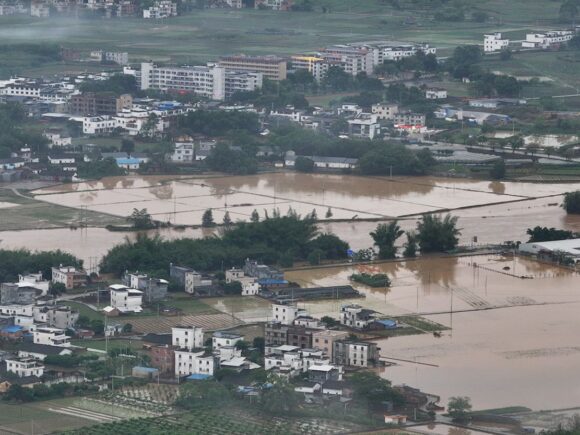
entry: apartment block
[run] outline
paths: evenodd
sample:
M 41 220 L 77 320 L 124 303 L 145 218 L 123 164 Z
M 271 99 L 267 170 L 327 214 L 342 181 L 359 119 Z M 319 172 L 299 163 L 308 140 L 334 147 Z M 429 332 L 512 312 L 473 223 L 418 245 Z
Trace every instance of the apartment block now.
M 237 55 L 233 56 L 225 56 L 220 58 L 219 65 L 229 71 L 255 72 L 262 73 L 265 78 L 276 81 L 285 80 L 287 76 L 286 60 L 276 56 L 256 56 Z
M 261 73 L 229 71 L 222 67 L 211 64 L 207 66 L 167 67 L 159 67 L 152 63 L 141 63 L 140 84 L 142 90 L 155 89 L 166 91 L 185 91 L 214 100 L 223 101 L 234 93 L 242 91 L 253 91 L 261 87 L 263 77 Z
M 88 116 L 110 115 L 114 115 L 124 109 L 130 109 L 133 104 L 131 95 L 127 94 L 124 94 L 118 97 L 113 93 L 108 92 L 102 93 L 92 93 L 88 92 L 71 96 L 70 103 L 71 112 L 75 115 Z

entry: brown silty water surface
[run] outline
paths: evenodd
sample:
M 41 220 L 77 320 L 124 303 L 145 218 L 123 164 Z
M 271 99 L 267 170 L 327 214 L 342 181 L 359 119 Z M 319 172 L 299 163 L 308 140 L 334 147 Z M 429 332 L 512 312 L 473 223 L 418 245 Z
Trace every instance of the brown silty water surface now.
M 444 403 L 452 395 L 471 395 L 476 408 L 523 405 L 538 409 L 580 406 L 580 386 L 575 380 L 580 362 L 579 277 L 569 271 L 528 260 L 485 256 L 455 258 L 425 258 L 414 261 L 388 263 L 366 270 L 385 271 L 394 280 L 390 289 L 372 289 L 356 285 L 367 297 L 353 301 L 388 315 L 401 315 L 418 312 L 452 329 L 438 339 L 428 334 L 384 340 L 380 342 L 382 356 L 432 364 L 439 367 L 400 362 L 395 366 L 386 368 L 382 374 L 396 383 L 407 383 L 441 395 Z M 334 232 L 357 249 L 370 246 L 372 242 L 368 233 L 376 227 L 376 222 L 351 221 L 349 219 L 403 217 L 399 222 L 404 229 L 414 228 L 418 216 L 409 215 L 452 209 L 462 229 L 461 243 L 469 243 L 475 235 L 481 243 L 495 243 L 507 240 L 526 240 L 525 229 L 538 225 L 580 231 L 580 219 L 566 215 L 560 206 L 563 192 L 579 189 L 580 184 L 550 184 L 506 183 L 430 178 L 367 178 L 350 176 L 285 174 L 254 176 L 172 180 L 165 177 L 132 177 L 58 186 L 36 191 L 36 199 L 123 216 L 129 215 L 133 208 L 147 208 L 158 219 L 183 224 L 200 224 L 203 210 L 213 207 L 215 220 L 219 223 L 227 207 L 233 219 L 247 219 L 255 208 L 262 214 L 278 207 L 283 214 L 291 207 L 302 215 L 315 210 L 321 220 L 330 206 L 334 219 L 342 218 L 347 222 L 321 222 L 321 230 Z M 99 227 L 73 231 L 68 229 L 0 232 L 0 248 L 49 249 L 59 247 L 93 262 L 125 237 L 134 238 L 135 234 L 113 233 Z M 350 275 L 359 268 L 351 267 L 289 272 L 288 278 L 305 286 L 346 284 Z M 215 307 L 245 320 L 266 319 L 271 313 L 267 302 L 252 298 L 243 303 L 238 300 L 223 298 L 211 301 Z M 314 315 L 337 315 L 341 304 L 349 301 L 323 301 L 304 304 Z M 164 230 L 158 232 L 165 238 L 200 237 L 211 232 L 189 229 L 184 231 Z M 534 279 L 518 279 L 510 274 L 529 275 Z
M 266 211 L 278 208 L 283 214 L 290 208 L 303 215 L 315 210 L 320 219 L 324 219 L 328 207 L 332 209 L 334 219 L 348 219 L 383 218 L 412 215 L 427 212 L 509 202 L 528 198 L 561 194 L 576 187 L 559 184 L 493 183 L 482 181 L 441 179 L 425 177 L 396 178 L 392 179 L 331 175 L 310 175 L 290 173 L 279 173 L 252 176 L 197 179 L 186 179 L 171 181 L 155 178 L 134 177 L 65 185 L 35 191 L 36 199 L 72 207 L 86 207 L 91 210 L 122 216 L 128 216 L 134 208 L 146 208 L 156 219 L 181 224 L 199 224 L 204 210 L 210 208 L 214 210 L 215 218 L 219 221 L 227 209 L 233 219 L 247 220 L 255 208 L 263 216 Z
M 580 188 L 580 184 L 540 184 L 447 179 L 427 177 L 408 177 L 391 179 L 333 175 L 308 175 L 289 173 L 281 173 L 246 177 L 190 178 L 177 180 L 173 177 L 138 177 L 108 178 L 98 181 L 60 185 L 35 191 L 36 198 L 48 202 L 99 211 L 125 217 L 135 208 L 146 208 L 159 220 L 180 224 L 200 224 L 203 212 L 208 208 L 213 208 L 215 221 L 220 222 L 227 208 L 233 220 L 246 220 L 255 208 L 262 216 L 276 207 L 285 214 L 289 207 L 304 215 L 316 209 L 322 231 L 333 232 L 350 243 L 355 250 L 368 247 L 373 243 L 368 233 L 376 227 L 376 223 L 350 219 L 374 218 L 379 219 L 416 214 L 400 218 L 400 225 L 406 230 L 414 229 L 419 213 L 455 208 L 452 213 L 459 217 L 459 226 L 463 231 L 459 242 L 466 245 L 477 235 L 479 243 L 498 243 L 507 240 L 526 240 L 525 232 L 528 227 L 539 225 L 580 231 L 580 216 L 567 216 L 560 206 L 564 192 Z M 100 257 L 114 245 L 122 242 L 125 237 L 134 238 L 135 234 L 114 233 L 98 228 L 90 228 L 82 231 L 63 229 L 0 232 L 0 247 L 11 248 L 47 249 L 57 246 L 86 260 L 90 257 Z M 199 237 L 210 232 L 190 229 L 184 231 L 164 230 L 159 233 L 166 238 Z M 344 219 L 344 222 L 324 222 L 328 208 L 332 210 L 332 219 Z
M 427 318 L 451 328 L 438 339 L 430 334 L 383 339 L 378 341 L 382 356 L 410 361 L 385 368 L 380 374 L 396 383 L 406 383 L 442 396 L 442 404 L 453 395 L 470 395 L 476 409 L 520 405 L 535 409 L 562 408 L 580 405 L 580 385 L 573 380 L 580 364 L 580 323 L 578 316 L 580 298 L 579 277 L 577 273 L 528 259 L 496 256 L 475 256 L 455 258 L 424 258 L 414 261 L 385 263 L 369 268 L 365 266 L 288 272 L 288 279 L 307 286 L 344 284 L 354 271 L 385 272 L 394 280 L 390 289 L 374 289 L 352 284 L 366 295 L 366 299 L 299 303 L 316 316 L 331 315 L 336 317 L 341 304 L 353 302 L 391 316 L 421 313 Z

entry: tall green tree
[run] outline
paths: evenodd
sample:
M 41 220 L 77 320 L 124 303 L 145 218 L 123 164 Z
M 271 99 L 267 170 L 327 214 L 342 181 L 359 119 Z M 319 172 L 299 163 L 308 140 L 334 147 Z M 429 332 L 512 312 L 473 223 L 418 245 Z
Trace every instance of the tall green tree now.
M 215 226 L 212 209 L 208 209 L 203 213 L 202 220 L 202 227 L 211 227 Z
M 467 421 L 469 418 L 469 414 L 472 410 L 472 406 L 470 398 L 465 396 L 457 396 L 449 398 L 448 407 L 448 414 L 452 417 L 454 421 L 463 422 Z
M 394 220 L 388 224 L 379 224 L 376 229 L 372 232 L 370 234 L 374 241 L 374 245 L 378 247 L 379 251 L 379 259 L 391 259 L 396 257 L 397 249 L 395 245 L 397 239 L 405 233 L 398 224 L 398 221 Z
M 407 231 L 406 234 L 407 240 L 404 246 L 404 251 L 403 253 L 404 257 L 416 257 L 417 249 L 418 249 L 417 238 L 417 234 L 413 231 Z
M 350 377 L 353 388 L 353 396 L 355 400 L 363 403 L 367 403 L 369 410 L 375 410 L 379 409 L 384 410 L 384 402 L 391 401 L 397 406 L 403 405 L 404 400 L 400 393 L 392 388 L 390 381 L 382 378 L 373 372 L 364 371 L 355 373 Z
M 258 211 L 255 208 L 252 212 L 250 219 L 250 221 L 254 223 L 259 222 L 260 218 Z
M 134 208 L 132 213 L 127 219 L 132 225 L 135 229 L 146 229 L 151 228 L 155 225 L 153 223 L 152 216 L 148 212 L 146 208 L 140 209 Z
M 458 218 L 448 214 L 443 218 L 438 215 L 428 214 L 423 216 L 417 225 L 417 238 L 422 253 L 435 252 L 444 252 L 453 249 L 457 246 L 459 240 L 460 230 L 456 227 Z
M 564 198 L 563 207 L 568 214 L 580 214 L 580 191 L 575 191 L 573 192 L 567 192 Z

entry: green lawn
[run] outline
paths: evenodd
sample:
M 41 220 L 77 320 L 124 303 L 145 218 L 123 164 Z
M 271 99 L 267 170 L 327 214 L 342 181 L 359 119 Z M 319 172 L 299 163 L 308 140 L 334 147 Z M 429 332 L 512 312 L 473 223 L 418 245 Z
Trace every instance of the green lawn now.
M 196 299 L 189 295 L 184 293 L 174 293 L 169 295 L 168 299 L 165 303 L 165 305 L 177 308 L 182 310 L 186 314 L 214 313 L 218 313 L 218 310 L 216 310 L 204 302 L 200 299 Z
M 70 342 L 74 345 L 100 350 L 104 350 L 107 348 L 108 350 L 117 349 L 125 349 L 138 350 L 142 349 L 142 342 L 139 340 L 115 339 L 110 339 L 107 344 L 104 339 L 100 340 L 73 340 Z
M 48 203 L 34 199 L 17 195 L 12 190 L 6 189 L 0 189 L 0 202 L 6 202 L 18 204 L 18 206 L 10 207 L 1 209 L 2 219 L 0 219 L 0 231 L 4 231 L 33 229 L 56 228 L 68 227 L 72 225 L 78 225 L 81 221 L 81 210 Z M 88 226 L 104 226 L 110 224 L 118 224 L 125 221 L 121 218 L 109 215 L 88 210 L 85 215 Z
M 65 304 L 78 311 L 81 316 L 85 316 L 92 320 L 103 320 L 104 318 L 103 314 L 99 312 L 93 310 L 87 306 L 81 303 L 73 301 L 67 301 Z

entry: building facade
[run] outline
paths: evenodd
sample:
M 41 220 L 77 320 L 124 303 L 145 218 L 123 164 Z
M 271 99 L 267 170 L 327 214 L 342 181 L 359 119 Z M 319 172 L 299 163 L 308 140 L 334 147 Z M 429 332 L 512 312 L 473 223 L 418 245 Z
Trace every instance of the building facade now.
M 274 81 L 286 80 L 287 76 L 286 59 L 275 56 L 255 56 L 237 55 L 235 56 L 225 56 L 220 58 L 219 65 L 229 71 L 253 72 L 262 73 L 264 77 Z

